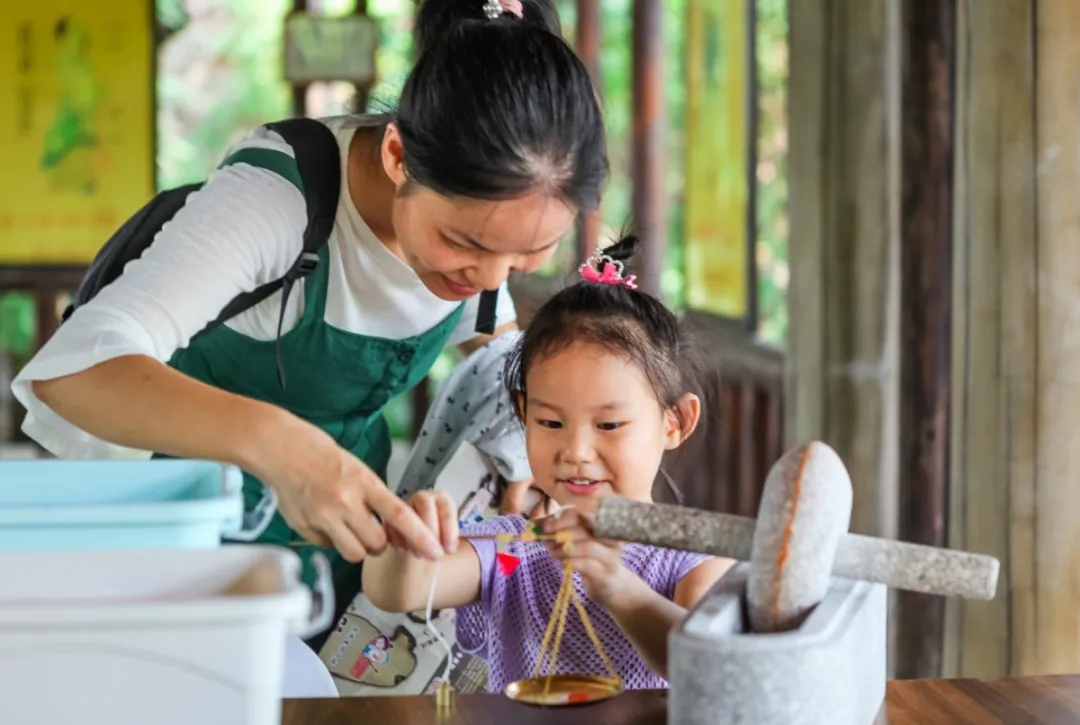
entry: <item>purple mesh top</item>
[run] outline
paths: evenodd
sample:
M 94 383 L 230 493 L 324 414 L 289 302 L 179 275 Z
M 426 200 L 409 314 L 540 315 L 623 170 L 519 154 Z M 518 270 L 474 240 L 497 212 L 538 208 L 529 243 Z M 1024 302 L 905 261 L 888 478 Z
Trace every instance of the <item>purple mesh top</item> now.
M 481 565 L 481 598 L 477 603 L 457 609 L 456 632 L 458 645 L 464 650 L 485 659 L 489 669 L 488 691 L 501 692 L 509 682 L 532 676 L 542 640 L 552 613 L 563 574 L 561 565 L 551 557 L 542 543 L 512 542 L 507 552 L 521 558 L 520 565 L 511 575 L 503 575 L 496 563 L 496 540 L 483 539 L 469 542 L 477 551 Z M 649 668 L 617 625 L 604 609 L 587 598 L 582 588 L 580 574 L 574 573 L 575 587 L 597 635 L 628 689 L 667 689 L 668 683 Z M 678 581 L 709 556 L 632 543 L 623 546 L 622 563 L 662 596 L 672 599 Z M 559 650 L 555 673 L 606 675 L 608 671 L 589 638 L 572 604 Z M 522 533 L 528 523 L 525 518 L 516 515 L 493 518 L 462 529 L 462 534 Z

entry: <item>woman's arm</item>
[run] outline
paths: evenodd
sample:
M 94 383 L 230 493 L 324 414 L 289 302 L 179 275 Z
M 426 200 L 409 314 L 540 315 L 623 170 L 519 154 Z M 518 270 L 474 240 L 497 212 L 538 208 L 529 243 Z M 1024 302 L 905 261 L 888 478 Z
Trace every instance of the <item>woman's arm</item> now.
M 277 407 L 212 388 L 147 357 L 120 357 L 81 373 L 82 383 L 65 390 L 73 378 L 60 378 L 41 387 L 40 395 L 62 415 L 77 423 L 85 419 L 99 434 L 122 445 L 185 457 L 196 457 L 235 463 L 256 476 L 278 494 L 278 509 L 292 528 L 313 543 L 335 547 L 347 560 L 357 562 L 384 547 L 387 540 L 373 513 L 424 556 L 435 559 L 443 550 L 418 517 L 386 487 L 371 469 L 318 428 Z M 126 401 L 122 415 L 111 410 L 117 399 Z
M 230 417 L 241 411 L 242 425 L 250 425 L 249 414 L 262 418 L 268 407 L 243 405 L 233 396 L 210 394 L 185 377 L 169 374 L 164 363 L 238 295 L 283 275 L 300 252 L 307 214 L 302 193 L 289 182 L 268 170 L 238 163 L 213 173 L 204 188 L 190 195 L 185 206 L 168 222 L 140 258 L 128 265 L 121 276 L 75 312 L 22 370 L 11 387 L 28 412 L 28 428 L 35 421 L 44 432 L 38 441 L 60 457 L 101 457 L 107 445 L 154 444 L 143 451 L 179 451 L 206 458 L 219 447 L 243 441 Z M 191 421 L 181 416 L 192 407 L 181 400 L 188 395 L 212 407 Z M 223 427 L 214 422 L 217 415 L 226 415 Z
M 189 377 L 146 355 L 125 355 L 110 359 L 74 374 L 52 379 L 32 381 L 32 389 L 38 400 L 72 424 L 116 445 L 186 458 L 202 458 L 232 463 L 252 472 L 260 471 L 279 450 L 291 440 L 311 437 L 311 426 L 278 407 L 223 391 Z

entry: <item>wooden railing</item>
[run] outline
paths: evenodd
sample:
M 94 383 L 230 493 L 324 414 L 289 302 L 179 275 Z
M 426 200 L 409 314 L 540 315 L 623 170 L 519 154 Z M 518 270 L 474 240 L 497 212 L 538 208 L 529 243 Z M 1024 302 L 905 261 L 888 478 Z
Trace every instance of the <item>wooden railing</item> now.
M 687 320 L 705 352 L 707 368 L 703 389 L 701 425 L 684 446 L 670 454 L 664 468 L 680 489 L 685 506 L 755 517 L 767 470 L 782 454 L 782 421 L 783 357 L 781 351 L 756 342 L 737 324 L 708 315 L 690 312 Z M 671 500 L 658 487 L 658 500 Z

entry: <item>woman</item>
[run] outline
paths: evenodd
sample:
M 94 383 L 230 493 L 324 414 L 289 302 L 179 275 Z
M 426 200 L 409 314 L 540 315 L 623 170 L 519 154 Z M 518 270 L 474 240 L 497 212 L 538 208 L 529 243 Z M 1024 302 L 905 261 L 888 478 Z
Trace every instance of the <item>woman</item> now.
M 299 254 L 307 216 L 292 150 L 265 127 L 249 133 L 120 278 L 75 312 L 14 380 L 12 391 L 29 412 L 23 430 L 57 456 L 92 458 L 155 454 L 231 462 L 245 470 L 245 502 L 251 508 L 267 486 L 278 498 L 278 512 L 261 541 L 297 547 L 302 556 L 324 546 L 334 566 L 339 612 L 359 587 L 358 567 L 347 566 L 387 545 L 380 519 L 397 530 L 418 554 L 434 557 L 442 552 L 427 526 L 382 483 L 391 446 L 381 410 L 389 400 L 421 381 L 446 344 L 471 351 L 491 338 L 474 334 L 479 292 L 500 289 L 496 335 L 515 329 L 515 314 L 504 284 L 512 271 L 533 271 L 547 261 L 581 209 L 596 209 L 607 171 L 603 123 L 588 73 L 571 48 L 528 8 L 507 0 L 499 17 L 488 20 L 484 0 L 427 0 L 429 17 L 440 16 L 441 36 L 425 20 L 424 51 L 406 82 L 396 111 L 385 117 L 344 117 L 325 120 L 340 144 L 343 186 L 333 233 L 315 271 L 295 288 L 279 320 L 280 292 L 205 335 L 192 339 L 236 295 L 282 276 Z M 287 389 L 277 385 L 277 355 L 289 371 Z

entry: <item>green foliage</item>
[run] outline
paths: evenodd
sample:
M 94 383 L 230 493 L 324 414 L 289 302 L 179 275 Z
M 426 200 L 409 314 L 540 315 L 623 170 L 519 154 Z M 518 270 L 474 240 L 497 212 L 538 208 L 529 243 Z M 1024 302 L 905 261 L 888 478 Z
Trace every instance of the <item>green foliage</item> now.
M 414 0 L 368 0 L 368 13 L 377 19 L 379 28 L 379 45 L 376 58 L 378 79 L 369 96 L 372 102 L 394 102 L 399 95 L 412 65 L 413 48 L 412 35 L 414 8 Z
M 788 316 L 786 293 L 789 279 L 788 256 L 788 203 L 787 160 L 788 138 L 786 98 L 788 71 L 788 12 L 786 0 L 756 0 L 756 46 L 758 84 L 757 187 L 757 240 L 755 252 L 758 269 L 758 291 L 761 338 L 781 345 L 786 338 Z
M 158 107 L 159 140 L 158 161 L 158 188 L 167 188 L 202 179 L 216 166 L 227 146 L 250 128 L 291 114 L 290 94 L 281 69 L 283 23 L 289 0 L 214 0 L 177 8 L 174 0 L 158 0 L 162 7 L 159 13 L 175 19 L 180 9 L 188 16 L 181 29 L 166 40 L 159 52 Z
M 28 358 L 33 353 L 36 333 L 36 303 L 33 295 L 25 292 L 10 292 L 0 295 L 0 349 L 10 353 L 17 362 Z

